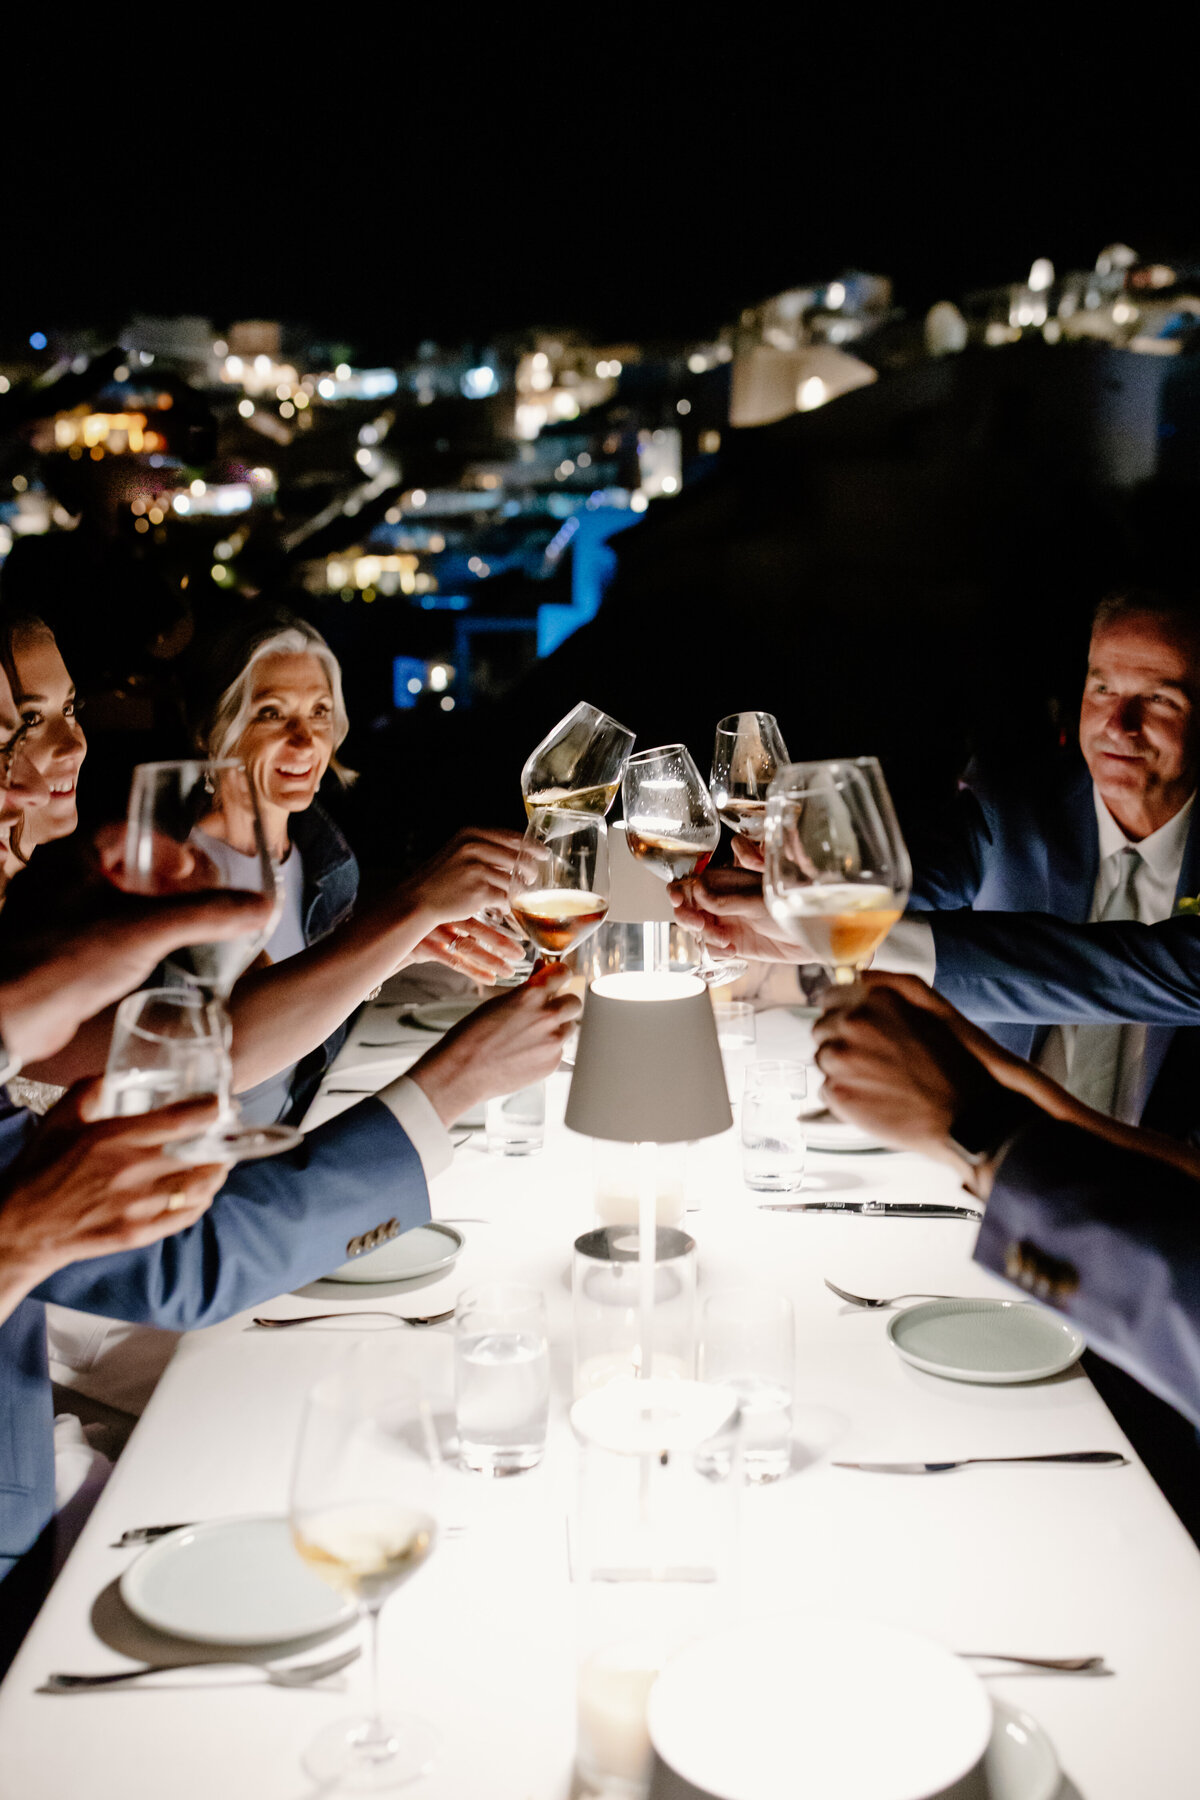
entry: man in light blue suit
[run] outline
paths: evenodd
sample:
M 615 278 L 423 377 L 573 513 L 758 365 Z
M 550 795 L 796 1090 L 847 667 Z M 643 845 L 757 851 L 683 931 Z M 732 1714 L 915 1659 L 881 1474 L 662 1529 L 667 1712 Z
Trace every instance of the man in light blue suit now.
M 54 1492 L 51 1400 L 42 1302 L 55 1301 L 86 1311 L 181 1330 L 209 1325 L 315 1278 L 429 1218 L 427 1181 L 451 1159 L 447 1125 L 489 1096 L 543 1079 L 556 1065 L 580 1004 L 553 981 L 500 995 L 430 1050 L 414 1071 L 308 1136 L 293 1154 L 235 1167 L 206 1210 L 226 1171 L 191 1169 L 160 1154 L 163 1141 L 194 1134 L 209 1119 L 197 1116 L 196 1103 L 130 1119 L 86 1123 L 88 1102 L 75 1091 L 41 1125 L 6 1100 L 0 1102 L 0 1171 L 11 1170 L 0 1213 L 0 1578 L 32 1549 L 52 1517 Z M 108 1004 L 102 940 L 85 960 L 92 977 L 72 1021 L 54 997 L 61 1034 L 69 1038 L 83 1013 Z M 110 1241 L 134 1246 L 89 1256 L 89 1243 L 108 1230 Z M 9 1033 L 11 984 L 0 985 L 0 1021 Z M 162 949 L 145 929 L 144 976 Z M 61 1233 L 55 1230 L 73 1204 L 76 1213 Z M 23 1019 L 39 1012 L 27 999 Z M 212 936 L 211 918 L 198 931 Z

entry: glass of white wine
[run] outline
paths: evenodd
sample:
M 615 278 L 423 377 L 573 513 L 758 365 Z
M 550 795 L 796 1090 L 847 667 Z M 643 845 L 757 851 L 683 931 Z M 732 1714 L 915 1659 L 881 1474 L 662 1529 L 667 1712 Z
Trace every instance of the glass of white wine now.
M 137 1116 L 189 1098 L 218 1097 L 223 1079 L 225 1048 L 222 1031 L 201 994 L 191 987 L 146 989 L 125 997 L 117 1009 L 100 1100 L 100 1117 Z
M 521 786 L 528 817 L 538 808 L 553 807 L 604 815 L 613 804 L 636 734 L 584 701 L 574 707 L 535 748 L 522 769 Z
M 873 769 L 849 760 L 787 765 L 776 777 L 768 799 L 764 846 L 764 899 L 774 921 L 790 938 L 806 944 L 838 984 L 850 984 L 870 960 L 905 908 L 911 883 L 911 867 L 882 773 L 872 758 Z
M 630 758 L 621 784 L 627 847 L 634 858 L 665 883 L 702 874 L 720 842 L 720 824 L 715 803 L 687 747 L 681 743 L 652 748 Z M 714 959 L 699 939 L 700 965 L 697 972 L 710 986 L 732 982 L 746 972 L 747 964 L 739 959 Z
M 551 807 L 534 809 L 511 878 L 508 901 L 511 914 L 538 949 L 543 960 L 552 962 L 563 958 L 595 931 L 608 915 L 609 881 L 607 830 L 604 819 L 596 813 Z
M 774 715 L 762 712 L 742 712 L 724 717 L 716 727 L 710 785 L 712 796 L 721 818 L 729 829 L 761 843 L 764 832 L 767 792 L 779 769 L 791 760 Z
M 439 1742 L 437 1732 L 423 1719 L 384 1712 L 380 1693 L 379 1616 L 387 1597 L 426 1562 L 437 1542 L 435 1471 L 422 1456 L 419 1402 L 392 1365 L 392 1359 L 373 1346 L 347 1357 L 341 1370 L 313 1388 L 305 1410 L 291 1485 L 290 1518 L 294 1547 L 311 1569 L 331 1586 L 354 1599 L 369 1627 L 370 1712 L 326 1727 L 309 1745 L 303 1764 L 315 1781 L 339 1792 L 382 1792 L 416 1780 L 432 1768 Z

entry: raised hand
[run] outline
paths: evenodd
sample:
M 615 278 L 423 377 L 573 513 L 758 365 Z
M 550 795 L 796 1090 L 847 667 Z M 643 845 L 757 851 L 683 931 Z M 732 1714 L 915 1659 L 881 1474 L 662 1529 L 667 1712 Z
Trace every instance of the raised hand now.
M 466 974 L 476 981 L 490 985 L 506 976 L 523 957 L 523 945 L 512 937 L 473 917 L 436 926 L 415 948 L 407 960 L 412 963 L 434 961 Z
M 766 909 L 761 872 L 746 868 L 722 868 L 669 884 L 667 891 L 680 926 L 702 937 L 709 946 L 755 961 L 801 964 L 820 960 L 805 943 L 781 934 Z
M 506 904 L 509 881 L 522 841 L 520 833 L 498 829 L 465 829 L 457 833 L 431 860 L 402 885 L 398 896 L 404 904 L 438 924 L 461 919 L 485 907 Z
M 581 1014 L 582 1003 L 576 995 L 563 991 L 570 977 L 568 970 L 546 968 L 521 986 L 486 1002 L 450 1032 L 411 1069 L 411 1077 L 420 1085 L 445 1123 L 450 1124 L 484 1100 L 534 1084 L 552 1073 L 561 1059 L 563 1042 Z

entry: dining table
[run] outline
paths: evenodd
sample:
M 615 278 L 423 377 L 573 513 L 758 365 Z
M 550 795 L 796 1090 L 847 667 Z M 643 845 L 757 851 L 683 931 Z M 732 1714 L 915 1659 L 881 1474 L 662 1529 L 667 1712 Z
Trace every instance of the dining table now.
M 540 1288 L 548 1313 L 553 1397 L 545 1458 L 537 1469 L 504 1481 L 444 1468 L 448 1531 L 425 1567 L 386 1604 L 381 1627 L 385 1697 L 434 1724 L 442 1742 L 435 1768 L 409 1791 L 436 1800 L 566 1800 L 574 1793 L 579 1596 L 572 1576 L 569 1529 L 579 1455 L 571 1429 L 572 1243 L 595 1224 L 595 1146 L 563 1125 L 568 1072 L 549 1079 L 545 1149 L 521 1158 L 488 1153 L 481 1130 L 463 1128 L 451 1165 L 431 1183 L 432 1216 L 455 1223 L 464 1247 L 451 1266 L 415 1282 L 354 1285 L 324 1280 L 183 1338 L 0 1690 L 0 1800 L 309 1800 L 320 1791 L 302 1771 L 303 1749 L 321 1727 L 366 1705 L 366 1658 L 314 1688 L 279 1689 L 242 1664 L 170 1671 L 124 1687 L 66 1696 L 38 1691 L 51 1671 L 107 1671 L 188 1659 L 193 1648 L 138 1621 L 117 1588 L 140 1549 L 113 1546 L 133 1526 L 285 1513 L 304 1398 L 315 1383 L 370 1334 L 422 1387 L 451 1457 L 453 1322 L 422 1328 L 340 1316 L 364 1307 L 424 1316 L 451 1308 L 464 1287 L 498 1278 Z M 696 1241 L 699 1294 L 756 1284 L 787 1293 L 795 1310 L 796 1356 L 791 1473 L 741 1493 L 736 1617 L 827 1616 L 905 1627 L 958 1652 L 996 1656 L 972 1663 L 991 1694 L 1029 1712 L 1051 1737 L 1064 1772 L 1059 1800 L 1183 1800 L 1200 1789 L 1200 1556 L 1078 1363 L 1049 1379 L 998 1386 L 943 1378 L 901 1360 L 887 1336 L 893 1308 L 863 1309 L 837 1298 L 824 1281 L 865 1297 L 920 1293 L 1020 1299 L 972 1261 L 975 1220 L 838 1211 L 830 1203 L 967 1203 L 951 1171 L 911 1153 L 811 1150 L 801 1193 L 771 1197 L 747 1189 L 734 1130 L 689 1147 L 683 1228 Z M 310 1123 L 361 1101 L 433 1042 L 394 1002 L 364 1008 L 310 1115 Z M 836 1462 L 953 1460 L 1075 1451 L 1123 1451 L 1127 1465 L 983 1464 L 926 1477 L 836 1468 Z M 809 1056 L 809 1021 L 800 1008 L 759 1013 L 757 1056 Z M 1001 1658 L 1103 1656 L 1103 1675 L 1040 1672 Z M 321 1325 L 269 1331 L 252 1319 L 334 1313 Z M 312 1652 L 331 1655 L 356 1641 L 353 1623 Z M 763 1200 L 824 1201 L 829 1211 L 773 1210 Z

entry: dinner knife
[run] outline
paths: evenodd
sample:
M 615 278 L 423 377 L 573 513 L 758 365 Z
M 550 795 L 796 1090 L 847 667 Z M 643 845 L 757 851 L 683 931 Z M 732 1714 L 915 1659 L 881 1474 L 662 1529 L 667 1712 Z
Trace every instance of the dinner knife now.
M 193 1522 L 179 1522 L 181 1523 L 150 1525 L 128 1529 L 109 1547 L 124 1548 L 154 1542 L 159 1538 L 175 1531 L 188 1528 Z
M 882 1217 L 967 1219 L 978 1222 L 983 1218 L 980 1211 L 969 1207 L 929 1203 L 911 1203 L 810 1201 L 806 1202 L 766 1202 L 759 1205 L 758 1210 L 776 1210 L 790 1212 L 829 1212 Z
M 996 1457 L 971 1457 L 953 1461 L 929 1462 L 833 1462 L 833 1467 L 880 1473 L 919 1474 L 943 1472 L 981 1463 L 1054 1463 L 1125 1466 L 1129 1461 L 1122 1453 L 1111 1451 L 1080 1452 Z

